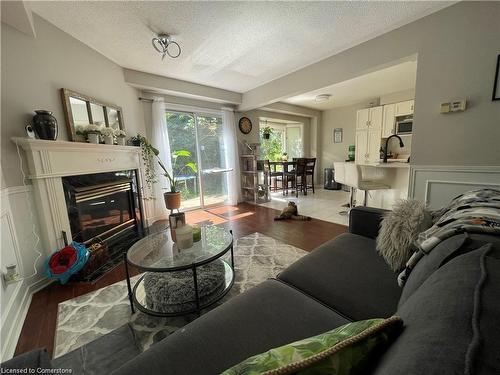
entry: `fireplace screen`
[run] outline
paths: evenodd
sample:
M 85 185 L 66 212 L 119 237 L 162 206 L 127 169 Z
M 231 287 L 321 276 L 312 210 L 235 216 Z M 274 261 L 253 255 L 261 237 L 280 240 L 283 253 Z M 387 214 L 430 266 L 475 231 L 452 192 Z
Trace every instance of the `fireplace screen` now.
M 79 176 L 64 177 L 63 181 L 73 240 L 83 243 L 88 244 L 97 240 L 108 242 L 137 231 L 141 229 L 140 210 L 135 171 L 125 171 Z

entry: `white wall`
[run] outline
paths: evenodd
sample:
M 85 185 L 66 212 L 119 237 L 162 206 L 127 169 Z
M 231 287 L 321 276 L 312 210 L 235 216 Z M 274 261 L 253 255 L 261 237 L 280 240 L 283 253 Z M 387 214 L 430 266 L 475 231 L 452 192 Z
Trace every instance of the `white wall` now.
M 253 108 L 263 106 L 270 102 L 328 86 L 380 68 L 418 53 L 415 104 L 415 114 L 412 163 L 430 165 L 500 165 L 500 153 L 497 148 L 500 137 L 500 102 L 492 102 L 491 98 L 496 61 L 500 48 L 500 2 L 461 2 L 314 64 L 263 85 L 244 94 L 242 108 Z M 439 114 L 439 106 L 441 102 L 464 97 L 469 99 L 469 109 L 462 113 L 450 115 Z
M 46 109 L 52 111 L 59 124 L 59 140 L 67 140 L 67 134 L 59 88 L 67 88 L 123 107 L 124 124 L 128 133 L 133 134 L 139 131 L 144 132 L 144 122 L 141 104 L 138 100 L 138 90 L 127 85 L 124 80 L 122 68 L 95 51 L 49 23 L 35 14 L 36 38 L 30 37 L 3 23 L 1 27 L 2 96 L 1 133 L 1 160 L 6 186 L 21 186 L 21 179 L 15 147 L 9 139 L 14 136 L 25 136 L 24 127 L 31 119 L 35 109 Z
M 123 110 L 125 128 L 130 135 L 139 132 L 144 133 L 144 120 L 138 90 L 127 85 L 124 80 L 122 68 L 34 14 L 36 38 L 26 35 L 3 23 L 1 27 L 1 85 L 2 90 L 1 103 L 2 107 L 1 120 L 1 167 L 2 171 L 1 208 L 1 226 L 2 230 L 0 268 L 4 271 L 6 264 L 13 262 L 17 263 L 22 275 L 27 277 L 32 273 L 35 256 L 33 251 L 34 241 L 32 226 L 36 225 L 37 212 L 33 212 L 34 224 L 31 218 L 31 211 L 35 209 L 30 187 L 23 187 L 16 148 L 9 138 L 16 136 L 25 136 L 24 127 L 31 119 L 35 109 L 43 109 L 52 110 L 59 124 L 59 140 L 68 140 L 59 89 L 64 87 L 121 106 Z M 46 284 L 46 280 L 40 272 L 36 277 L 23 280 L 8 286 L 1 284 L 1 351 L 2 360 L 8 359 L 13 353 L 33 292 Z M 46 258 L 42 257 L 36 266 L 41 273 Z
M 0 277 L 0 304 L 1 308 L 0 329 L 1 350 L 0 357 L 2 361 L 12 357 L 31 299 L 32 293 L 48 284 L 42 274 L 45 257 L 40 258 L 37 263 L 37 275 L 31 277 L 34 273 L 34 263 L 37 256 L 35 250 L 43 252 L 41 244 L 37 242 L 33 230 L 38 233 L 38 224 L 36 214 L 31 217 L 31 208 L 35 206 L 30 187 L 14 187 L 1 189 L 0 194 L 1 200 L 0 219 L 1 230 L 0 265 L 1 273 L 5 272 L 5 266 L 9 264 L 16 264 L 20 275 L 25 278 L 8 285 Z

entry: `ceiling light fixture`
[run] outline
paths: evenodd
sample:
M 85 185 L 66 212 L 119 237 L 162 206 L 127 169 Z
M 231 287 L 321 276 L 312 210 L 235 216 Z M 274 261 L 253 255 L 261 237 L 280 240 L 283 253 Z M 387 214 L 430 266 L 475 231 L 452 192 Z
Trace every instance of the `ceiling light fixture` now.
M 315 99 L 316 102 L 324 102 L 330 100 L 331 96 L 332 95 L 326 94 L 320 94 L 322 95 L 317 95 Z
M 173 41 L 171 36 L 167 34 L 158 34 L 158 36 L 152 39 L 152 44 L 156 51 L 162 54 L 162 61 L 166 55 L 172 58 L 176 58 L 180 56 L 181 52 L 181 47 L 177 42 Z

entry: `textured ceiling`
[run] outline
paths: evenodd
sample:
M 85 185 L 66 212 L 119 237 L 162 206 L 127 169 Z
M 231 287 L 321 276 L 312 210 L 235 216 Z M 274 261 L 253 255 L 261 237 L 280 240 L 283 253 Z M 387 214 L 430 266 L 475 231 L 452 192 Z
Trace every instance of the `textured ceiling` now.
M 410 2 L 204 2 L 66 1 L 34 1 L 29 3 L 33 11 L 69 34 L 98 51 L 121 66 L 142 71 L 240 92 L 244 92 L 310 64 L 429 14 L 451 4 L 447 2 L 420 1 Z M 181 57 L 177 59 L 166 58 L 163 62 L 150 44 L 155 31 L 172 33 L 183 49 Z
M 296 96 L 283 101 L 290 104 L 298 105 L 319 110 L 325 110 L 337 107 L 351 105 L 392 93 L 400 91 L 415 89 L 417 61 L 409 61 L 404 63 L 399 64 L 345 81 L 337 84 Z M 330 100 L 319 103 L 315 101 L 316 96 L 322 94 L 327 94 L 331 95 Z

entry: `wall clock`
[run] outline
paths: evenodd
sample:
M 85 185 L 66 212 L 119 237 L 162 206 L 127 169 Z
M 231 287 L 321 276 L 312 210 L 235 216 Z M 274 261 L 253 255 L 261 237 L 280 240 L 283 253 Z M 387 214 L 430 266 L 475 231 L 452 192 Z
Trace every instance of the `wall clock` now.
M 240 131 L 244 134 L 248 134 L 251 132 L 252 128 L 252 123 L 249 118 L 245 117 L 242 117 L 239 121 L 239 127 Z

